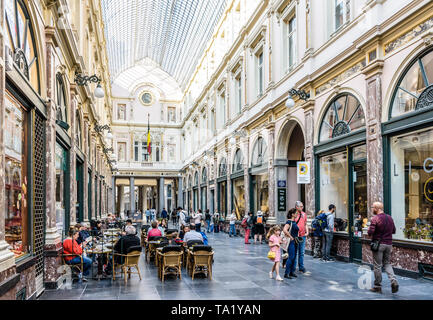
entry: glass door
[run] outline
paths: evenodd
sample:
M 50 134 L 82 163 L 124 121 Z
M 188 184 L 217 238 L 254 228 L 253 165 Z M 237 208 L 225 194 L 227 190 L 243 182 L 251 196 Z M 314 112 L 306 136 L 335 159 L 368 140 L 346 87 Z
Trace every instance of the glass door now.
M 361 145 L 363 146 L 353 147 L 351 154 L 351 160 L 349 176 L 351 186 L 349 204 L 350 202 L 350 213 L 349 217 L 350 229 L 350 250 L 351 248 L 350 260 L 354 262 L 361 263 L 362 261 L 362 229 L 366 222 L 368 206 L 367 201 L 367 175 L 366 152 L 366 145 Z

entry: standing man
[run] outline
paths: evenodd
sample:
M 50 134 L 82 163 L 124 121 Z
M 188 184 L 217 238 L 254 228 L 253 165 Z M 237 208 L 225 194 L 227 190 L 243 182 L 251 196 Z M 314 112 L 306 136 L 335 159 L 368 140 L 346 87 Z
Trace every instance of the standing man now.
M 167 219 L 168 214 L 165 208 L 164 207 L 161 213 L 162 220 L 163 219 Z
M 229 237 L 236 236 L 235 223 L 236 219 L 236 215 L 234 210 L 232 210 L 232 212 L 230 216 L 229 217 L 230 228 L 229 231 Z
M 179 217 L 178 215 L 179 219 L 179 233 L 181 229 L 181 227 L 186 225 L 186 220 L 185 222 L 186 217 L 184 212 L 180 206 L 178 209 Z
M 303 203 L 300 201 L 296 201 L 296 205 L 295 206 L 296 210 L 296 214 L 295 221 L 297 225 L 299 228 L 299 236 L 297 236 L 303 240 L 299 243 L 297 248 L 298 254 L 297 254 L 299 270 L 301 272 L 305 274 L 306 270 L 304 266 L 304 259 L 305 247 L 306 239 L 309 233 L 307 225 L 307 216 L 305 212 L 303 212 L 303 207 L 304 209 Z
M 196 231 L 200 233 L 201 231 L 201 225 L 202 215 L 202 211 L 200 208 L 195 214 L 193 213 L 194 222 L 196 227 L 195 228 Z
M 210 224 L 211 218 L 210 211 L 208 208 L 205 213 L 205 219 L 207 231 L 209 234 L 210 230 Z
M 145 212 L 146 218 L 146 224 L 150 224 L 151 220 L 150 221 L 151 214 L 150 210 L 147 208 Z
M 327 225 L 324 231 L 322 251 L 322 260 L 326 262 L 326 261 L 330 262 L 335 261 L 330 255 L 330 253 L 332 245 L 334 228 L 334 224 L 335 216 L 336 206 L 332 204 L 331 203 L 328 207 L 328 211 L 329 210 L 326 214 L 327 221 Z
M 377 251 L 373 251 L 374 273 L 375 278 L 374 287 L 369 291 L 380 293 L 382 293 L 381 283 L 382 281 L 382 266 L 383 266 L 391 282 L 392 293 L 396 293 L 399 288 L 391 263 L 392 241 L 392 234 L 396 233 L 395 225 L 392 217 L 384 213 L 383 208 L 383 204 L 380 202 L 374 202 L 372 208 L 373 216 L 368 231 L 368 235 L 372 237 L 372 241 L 379 241 L 379 247 Z

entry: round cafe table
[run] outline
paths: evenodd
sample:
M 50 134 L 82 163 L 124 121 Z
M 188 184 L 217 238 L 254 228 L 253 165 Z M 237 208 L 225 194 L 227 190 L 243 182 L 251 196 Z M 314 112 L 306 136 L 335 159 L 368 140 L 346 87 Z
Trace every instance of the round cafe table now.
M 98 279 L 98 281 L 101 277 L 99 271 L 102 270 L 102 264 L 103 262 L 102 257 L 105 255 L 107 259 L 107 264 L 109 260 L 110 253 L 114 252 L 113 251 L 112 245 L 108 244 L 104 244 L 104 246 L 98 245 L 97 244 L 95 248 L 86 249 L 87 254 L 97 255 L 100 257 L 97 259 L 98 267 L 98 273 L 96 278 L 94 272 L 93 263 L 92 266 L 92 278 L 94 279 Z M 108 247 L 111 246 L 111 248 Z

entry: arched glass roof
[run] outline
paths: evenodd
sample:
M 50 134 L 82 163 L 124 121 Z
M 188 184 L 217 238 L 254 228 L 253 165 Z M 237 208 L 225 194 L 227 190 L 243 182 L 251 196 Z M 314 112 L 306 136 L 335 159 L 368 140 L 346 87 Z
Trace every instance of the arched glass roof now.
M 224 12 L 227 0 L 101 0 L 104 20 L 111 76 L 114 83 L 123 71 L 129 70 L 126 77 L 130 77 L 137 63 L 144 61 L 152 61 L 176 80 L 181 89 L 184 90 L 213 32 L 216 25 Z M 143 70 L 137 69 L 138 74 Z

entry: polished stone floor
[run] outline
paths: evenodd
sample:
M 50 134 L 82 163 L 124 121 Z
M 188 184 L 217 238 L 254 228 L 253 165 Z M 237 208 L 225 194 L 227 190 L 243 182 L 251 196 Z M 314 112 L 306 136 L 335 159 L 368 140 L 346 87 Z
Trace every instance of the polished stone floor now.
M 139 280 L 138 275 L 133 275 L 125 286 L 123 279 L 109 280 L 90 280 L 86 283 L 74 283 L 70 289 L 47 290 L 38 299 L 45 300 L 137 300 L 186 300 L 215 299 L 238 300 L 252 299 L 279 300 L 329 299 L 336 300 L 394 299 L 403 300 L 411 299 L 422 300 L 433 299 L 433 281 L 398 277 L 400 288 L 398 293 L 392 294 L 388 278 L 384 273 L 383 288 L 383 295 L 370 292 L 366 288 L 373 277 L 372 273 L 360 265 L 341 262 L 322 262 L 309 256 L 305 257 L 306 274 L 298 273 L 297 279 L 285 279 L 282 283 L 268 277 L 272 263 L 266 257 L 268 250 L 268 245 L 245 245 L 240 237 L 230 238 L 224 233 L 208 234 L 209 242 L 215 250 L 215 259 L 213 269 L 213 277 L 211 281 L 203 277 L 192 280 L 183 268 L 182 280 L 169 277 L 164 284 L 158 279 L 156 268 L 153 263 L 147 265 L 143 254 L 140 264 L 143 280 Z

